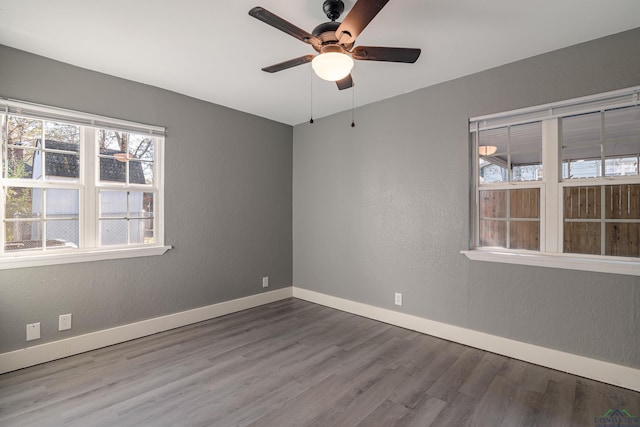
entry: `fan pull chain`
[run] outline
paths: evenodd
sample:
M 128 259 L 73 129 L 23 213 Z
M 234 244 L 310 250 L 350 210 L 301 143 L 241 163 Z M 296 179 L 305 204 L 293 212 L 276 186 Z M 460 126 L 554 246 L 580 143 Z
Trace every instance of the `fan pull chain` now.
M 355 127 L 355 88 L 355 84 L 354 84 L 351 89 L 352 89 L 352 121 L 351 126 L 352 128 Z
M 310 72 L 310 118 L 309 123 L 312 124 L 314 123 L 313 116 L 313 69 L 309 66 Z

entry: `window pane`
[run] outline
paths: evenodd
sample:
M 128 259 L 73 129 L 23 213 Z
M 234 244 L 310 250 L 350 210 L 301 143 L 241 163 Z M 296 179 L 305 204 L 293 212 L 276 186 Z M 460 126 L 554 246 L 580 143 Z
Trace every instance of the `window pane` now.
M 149 218 L 153 218 L 154 208 L 154 193 L 149 192 L 145 192 L 144 194 L 143 203 L 143 208 L 144 216 Z
M 538 121 L 536 122 L 529 123 L 518 125 L 510 126 L 510 151 L 513 152 L 522 152 L 520 151 L 529 152 L 533 151 L 537 152 L 542 150 L 542 123 Z
M 46 219 L 63 218 L 79 218 L 79 190 L 54 189 L 46 189 Z
M 128 153 L 130 154 L 130 158 L 143 160 L 150 161 L 154 161 L 154 142 L 152 138 L 144 135 L 134 134 L 130 134 L 129 139 Z
M 479 197 L 480 216 L 479 229 L 479 246 L 487 246 L 506 247 L 514 249 L 540 250 L 540 188 L 534 188 L 530 189 L 498 190 L 481 190 Z
M 638 159 L 636 156 L 631 158 L 627 157 L 625 158 L 614 158 L 605 160 L 605 176 L 633 176 L 638 175 Z
M 503 247 L 507 247 L 507 223 L 506 219 L 507 213 L 507 190 L 484 190 L 479 192 L 480 218 L 479 226 L 480 246 Z M 495 220 L 492 218 L 500 218 L 500 220 Z
M 146 244 L 155 243 L 155 238 L 153 224 L 153 219 L 148 219 L 144 220 L 144 243 Z
M 129 182 L 132 184 L 152 184 L 153 180 L 153 167 L 152 163 L 146 162 L 135 161 L 131 160 L 133 161 L 129 161 Z
M 47 179 L 56 178 L 79 178 L 80 172 L 80 157 L 76 154 L 52 152 L 47 152 L 44 154 L 45 160 L 45 171 Z M 62 144 L 50 144 L 53 146 L 59 146 Z M 40 161 L 39 156 L 35 160 Z
M 478 136 L 479 154 L 480 152 L 479 167 L 480 182 L 485 183 L 504 182 L 508 180 L 508 165 L 507 161 L 508 147 L 508 128 L 503 128 L 493 129 L 479 132 Z
M 97 139 L 100 156 L 100 171 L 99 175 L 101 181 L 126 183 L 126 179 L 127 147 L 128 133 L 124 132 L 119 132 L 102 129 L 97 130 Z
M 7 178 L 27 178 L 29 179 L 33 178 L 33 170 L 34 156 L 41 151 L 38 150 L 17 148 L 7 148 L 6 169 Z
M 118 132 L 110 130 L 100 129 L 97 132 L 98 145 L 101 150 L 103 149 L 108 151 L 119 152 L 126 152 L 126 138 L 128 134 L 125 132 Z
M 42 131 L 43 129 L 41 120 L 32 119 L 10 115 L 6 116 L 7 138 L 6 144 L 15 145 L 23 147 L 40 148 L 40 142 L 42 138 Z
M 485 220 L 481 219 L 479 232 L 480 236 L 480 246 L 495 247 L 506 247 L 506 230 L 507 224 L 506 220 L 498 221 L 500 220 Z
M 601 176 L 602 172 L 601 164 L 601 160 L 578 160 L 574 161 L 568 161 L 563 164 L 563 178 L 567 179 L 592 178 Z
M 58 220 L 56 221 L 46 221 L 46 228 L 47 240 L 46 244 L 47 248 L 78 248 L 79 244 L 79 220 Z
M 601 255 L 601 226 L 600 222 L 564 222 L 564 253 L 575 253 Z
M 99 159 L 100 163 L 100 181 L 116 182 L 125 183 L 126 181 L 126 162 L 118 160 L 114 157 L 102 157 L 102 155 Z M 100 153 L 103 154 L 108 152 L 108 150 L 100 149 Z M 115 154 L 112 151 L 111 154 Z
M 569 117 L 562 118 L 562 142 L 563 148 L 571 148 L 600 145 L 602 140 L 602 134 L 601 125 L 602 121 L 600 112 L 585 114 Z
M 129 164 L 129 177 L 130 183 L 145 184 L 153 184 L 153 178 L 154 143 L 153 139 L 147 136 L 136 134 L 130 134 L 128 151 L 130 159 L 139 159 L 144 161 L 131 161 Z
M 510 248 L 515 249 L 536 250 L 540 250 L 540 244 L 539 240 L 540 230 L 540 221 L 522 221 L 512 220 L 510 223 Z
M 640 184 L 634 184 L 632 185 L 610 185 L 605 187 L 605 218 L 610 219 L 640 219 Z
M 638 158 L 640 155 L 640 107 L 636 106 L 605 111 L 605 141 L 604 152 L 607 159 L 605 162 L 605 176 L 613 176 L 638 175 Z
M 562 147 L 563 179 L 591 178 L 602 176 L 602 167 L 601 163 L 602 149 L 602 117 L 600 112 L 597 112 L 570 117 L 562 118 Z
M 129 214 L 131 218 L 142 218 L 153 217 L 153 193 L 147 192 L 129 192 Z
M 563 179 L 570 179 L 601 177 L 602 174 L 601 163 L 601 145 L 563 150 Z
M 38 218 L 42 216 L 42 189 L 32 188 L 12 187 L 8 187 L 5 202 L 5 212 L 6 218 L 12 219 L 15 218 Z
M 127 191 L 118 192 L 120 191 L 100 191 L 100 217 L 127 218 Z
M 513 181 L 537 181 L 542 179 L 542 122 L 534 122 L 510 127 L 510 136 L 511 169 L 513 170 Z
M 602 129 L 603 113 L 597 112 L 563 119 L 563 179 L 602 177 L 602 154 L 605 158 L 605 176 L 626 176 L 639 174 L 638 159 L 640 152 L 640 107 L 621 108 L 604 112 L 604 130 Z
M 102 246 L 117 245 L 123 245 L 127 244 L 127 220 L 100 220 L 100 243 Z
M 73 151 L 77 152 L 80 141 L 80 130 L 79 126 L 68 124 L 64 124 L 52 122 L 44 122 L 45 148 L 55 148 L 49 144 L 53 142 L 63 143 L 67 144 L 67 148 L 58 148 L 68 151 Z
M 14 221 L 5 223 L 5 251 L 13 251 L 35 249 L 42 247 L 42 235 L 41 222 L 37 221 Z
M 542 153 L 541 152 L 529 153 L 516 153 L 511 156 L 513 175 L 513 181 L 533 181 L 542 180 L 543 177 L 542 172 L 543 171 L 542 164 Z
M 480 180 L 481 184 L 500 182 L 505 182 L 509 180 L 509 170 L 513 172 L 512 181 L 536 181 L 542 179 L 542 123 L 538 121 L 530 123 L 482 131 L 478 133 L 479 169 Z
M 45 142 L 45 173 L 48 178 L 54 177 L 59 178 L 79 178 L 80 166 L 80 131 L 78 126 L 48 122 L 44 122 Z M 34 165 L 34 168 L 39 167 L 41 170 L 41 165 Z
M 481 190 L 479 199 L 480 207 L 480 218 L 506 218 L 506 205 L 507 207 L 506 198 L 507 190 Z
M 564 252 L 569 253 L 576 253 L 600 255 L 602 250 L 601 247 L 601 230 L 602 186 L 586 186 L 582 187 L 565 187 L 563 191 L 564 231 Z
M 106 130 L 99 130 L 97 136 L 101 160 L 100 179 L 105 181 L 126 183 L 127 169 L 129 176 L 129 183 L 136 184 L 152 184 L 154 179 L 153 172 L 153 164 L 155 156 L 155 150 L 154 139 L 146 135 Z
M 518 189 L 510 190 L 509 196 L 510 214 L 511 219 L 509 223 L 510 242 L 509 247 L 513 249 L 540 250 L 540 211 L 540 188 L 532 188 L 530 189 Z M 534 221 L 523 221 L 517 219 L 537 219 Z
M 510 218 L 540 218 L 540 188 L 532 188 L 530 189 L 520 189 L 510 190 Z
M 139 219 L 133 219 L 129 221 L 130 233 L 130 244 L 141 244 L 145 243 L 145 226 L 147 220 Z
M 605 140 L 606 144 L 615 143 L 636 144 L 640 143 L 640 106 L 634 106 L 605 111 Z
M 143 204 L 142 215 L 145 219 L 144 222 L 144 243 L 155 243 L 154 228 L 154 193 L 149 192 L 145 192 L 143 196 Z
M 479 163 L 480 183 L 483 184 L 499 182 L 506 182 L 508 179 L 508 170 L 505 163 L 497 156 L 484 156 L 480 158 Z
M 640 256 L 640 223 L 606 223 L 605 255 L 617 256 L 636 257 Z
M 495 153 L 508 153 L 508 132 L 509 132 L 507 127 L 503 127 L 501 128 L 492 129 L 488 130 L 480 131 L 478 136 L 479 140 L 478 146 L 489 146 L 496 147 Z
M 565 187 L 563 192 L 564 208 L 564 219 L 597 219 L 601 218 L 601 186 L 587 186 L 585 187 Z

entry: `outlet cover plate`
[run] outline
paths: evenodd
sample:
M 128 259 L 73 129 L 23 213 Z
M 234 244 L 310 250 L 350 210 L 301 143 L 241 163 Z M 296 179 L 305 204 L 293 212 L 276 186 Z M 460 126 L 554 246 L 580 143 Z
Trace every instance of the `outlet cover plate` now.
M 395 304 L 399 306 L 402 306 L 403 302 L 403 297 L 402 293 L 397 293 L 396 291 L 395 296 Z
M 38 323 L 27 324 L 26 327 L 26 340 L 29 341 L 40 339 L 40 322 L 36 322 Z
M 263 277 L 262 280 L 262 286 L 263 288 L 267 288 L 269 285 L 269 277 Z
M 65 314 L 59 316 L 59 331 L 70 330 L 72 326 L 72 314 Z

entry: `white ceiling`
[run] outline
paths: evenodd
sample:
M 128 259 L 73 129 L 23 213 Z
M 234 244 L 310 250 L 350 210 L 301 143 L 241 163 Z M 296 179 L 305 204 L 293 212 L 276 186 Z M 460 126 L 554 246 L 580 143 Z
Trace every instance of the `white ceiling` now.
M 152 0 L 111 0 L 102 2 L 82 0 L 0 0 L 0 43 L 85 68 L 152 85 L 292 125 L 310 120 L 311 69 L 309 64 L 272 74 L 260 71 L 262 67 L 314 52 L 311 47 L 249 16 L 248 11 L 254 6 L 262 6 L 308 32 L 327 19 L 322 10 L 322 0 L 278 1 L 274 0 L 180 1 Z M 422 48 L 422 55 L 415 64 L 404 64 L 357 61 L 353 74 L 355 85 L 355 106 L 363 105 L 510 62 L 640 26 L 640 0 L 541 0 L 533 1 L 503 0 L 391 0 L 358 38 L 356 45 Z M 317 118 L 352 108 L 352 90 L 337 91 L 336 85 L 313 77 L 313 117 Z M 345 0 L 345 17 L 355 0 Z

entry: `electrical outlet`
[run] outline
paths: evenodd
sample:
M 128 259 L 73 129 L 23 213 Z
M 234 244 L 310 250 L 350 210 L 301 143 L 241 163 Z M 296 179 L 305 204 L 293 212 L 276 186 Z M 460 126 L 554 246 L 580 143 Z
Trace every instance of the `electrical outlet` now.
M 267 288 L 269 285 L 269 277 L 263 277 L 262 280 L 262 286 L 263 288 Z
M 397 293 L 396 291 L 395 296 L 395 305 L 402 306 L 403 302 L 403 297 L 402 293 Z
M 70 330 L 72 326 L 72 314 L 65 314 L 59 316 L 59 331 Z
M 36 322 L 38 323 L 27 324 L 26 327 L 26 340 L 29 341 L 40 339 L 40 322 Z

